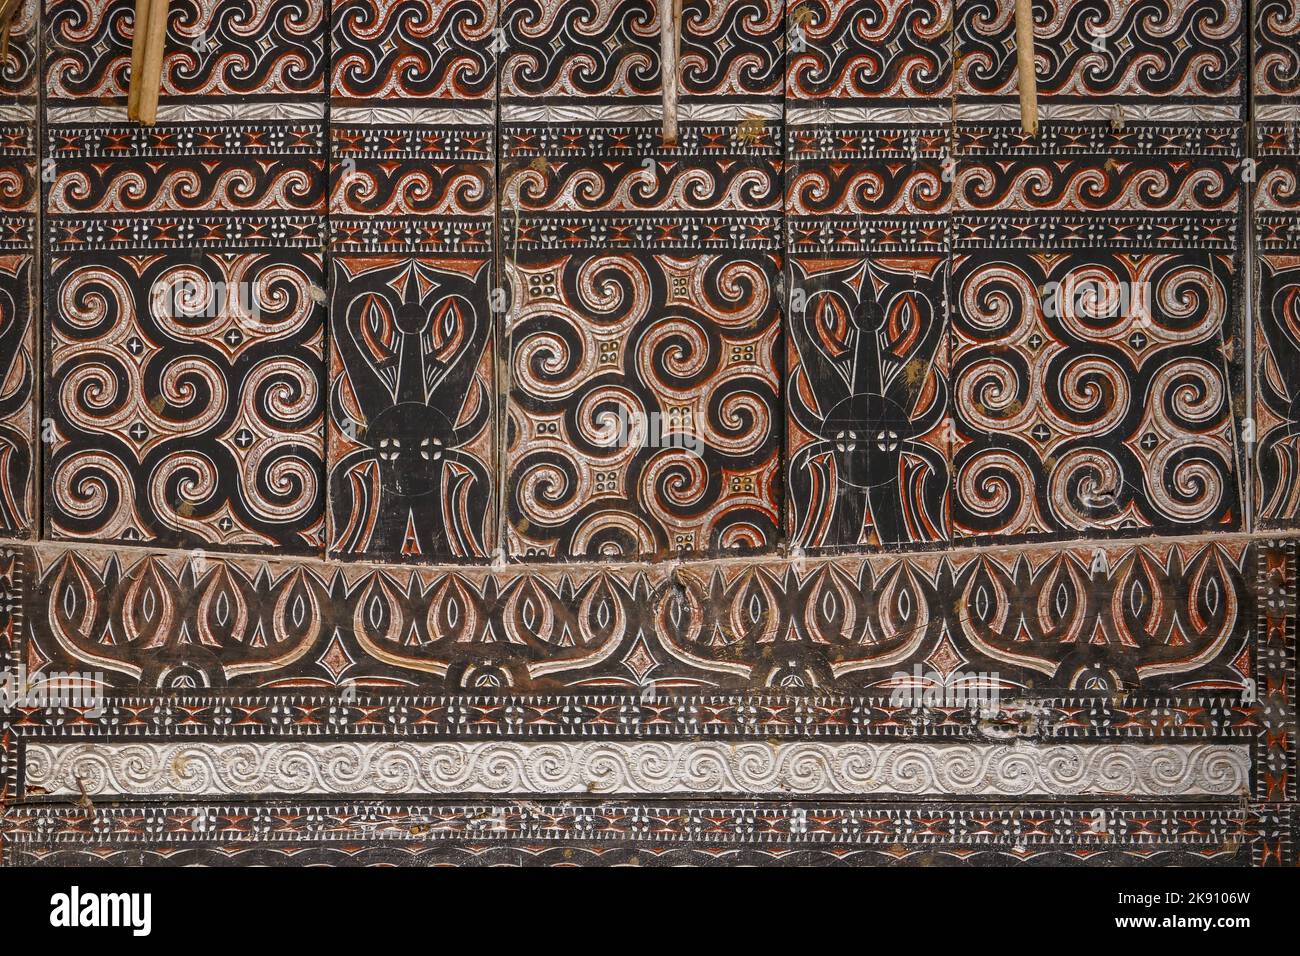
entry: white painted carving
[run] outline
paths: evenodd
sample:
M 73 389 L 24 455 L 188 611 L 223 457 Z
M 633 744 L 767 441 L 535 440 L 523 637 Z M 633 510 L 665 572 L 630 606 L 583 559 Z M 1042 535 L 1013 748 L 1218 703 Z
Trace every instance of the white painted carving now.
M 761 794 L 982 796 L 1083 795 L 1186 797 L 1235 795 L 1248 787 L 1249 749 L 1243 745 L 1081 744 L 866 743 L 677 741 L 673 742 L 393 742 L 33 743 L 26 750 L 26 783 L 58 795 L 133 796 L 157 795 L 358 794 L 406 795 L 430 793 L 645 794 Z

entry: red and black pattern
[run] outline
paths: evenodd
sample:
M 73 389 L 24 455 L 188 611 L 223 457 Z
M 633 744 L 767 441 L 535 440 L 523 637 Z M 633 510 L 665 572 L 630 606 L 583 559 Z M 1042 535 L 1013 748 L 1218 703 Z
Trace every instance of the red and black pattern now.
M 897 4 L 866 0 L 819 0 L 790 6 L 787 15 L 788 70 L 785 204 L 790 267 L 786 404 L 788 527 L 792 542 L 802 548 L 871 547 L 933 544 L 949 538 L 949 322 L 944 308 L 951 224 L 951 6 L 937 3 Z
M 485 559 L 496 546 L 496 390 L 491 263 L 494 239 L 496 5 L 457 0 L 429 5 L 399 0 L 336 0 L 332 8 L 333 27 L 330 227 L 333 239 L 330 340 L 329 554 L 339 556 L 432 561 Z
M 868 695 L 881 725 L 861 717 L 862 731 L 891 734 L 910 705 L 885 705 L 899 678 L 915 664 L 946 675 L 957 670 L 996 674 L 1007 695 L 1131 691 L 1154 696 L 1194 688 L 1239 699 L 1253 681 L 1257 557 L 1239 538 L 1194 548 L 1113 543 L 1102 549 L 1076 544 L 967 553 L 811 558 L 801 565 L 776 559 L 691 565 L 673 573 L 662 567 L 456 569 L 313 567 L 244 556 L 177 561 L 164 552 L 73 551 L 46 547 L 30 607 L 47 623 L 28 638 L 26 659 L 60 671 L 93 662 L 118 692 L 213 690 L 325 692 L 350 682 L 377 690 L 402 685 L 433 693 L 637 694 L 647 680 L 675 692 L 708 691 Z M 584 714 L 572 724 L 599 727 L 603 706 L 569 702 Z M 1204 719 L 1209 726 L 1257 719 L 1245 713 Z M 969 719 L 965 706 L 953 706 L 944 727 Z M 449 716 L 459 709 L 452 698 L 440 704 Z M 432 707 L 422 719 L 441 726 Z M 314 724 L 304 702 L 303 728 Z M 492 722 L 485 703 L 479 719 Z
M 1206 865 L 1291 863 L 1289 816 L 1294 797 L 1295 544 L 1228 537 L 1207 545 L 1111 543 L 1102 562 L 1088 545 L 993 549 L 956 556 L 838 557 L 808 562 L 706 562 L 680 578 L 663 568 L 498 571 L 320 567 L 245 557 L 179 561 L 170 553 L 38 546 L 0 551 L 0 654 L 38 669 L 96 665 L 117 689 L 100 708 L 20 706 L 0 748 L 0 787 L 20 800 L 3 819 L 6 864 L 103 861 L 132 847 L 136 860 L 289 861 L 308 849 L 323 860 L 343 840 L 353 848 L 334 862 L 428 862 L 374 828 L 427 825 L 429 814 L 447 823 L 442 845 L 461 863 L 490 852 L 502 833 L 582 850 L 593 818 L 605 819 L 602 846 L 655 846 L 657 856 L 701 852 L 721 841 L 763 863 L 762 847 L 809 853 L 807 832 L 849 856 L 883 844 L 898 861 L 926 851 L 1001 863 L 1174 861 Z M 147 744 L 179 738 L 243 743 L 478 740 L 551 741 L 875 741 L 912 744 L 994 740 L 1014 736 L 1027 753 L 1039 742 L 1237 744 L 1258 739 L 1249 806 L 1107 799 L 1105 840 L 1060 805 L 1018 804 L 1012 817 L 989 805 L 913 802 L 892 810 L 818 808 L 816 799 L 793 801 L 802 823 L 777 814 L 757 821 L 721 800 L 655 810 L 653 831 L 641 803 L 579 805 L 542 798 L 503 814 L 490 833 L 471 822 L 484 814 L 474 807 L 392 806 L 385 800 L 250 802 L 242 810 L 222 801 L 150 802 L 120 813 L 97 806 L 92 813 L 21 791 L 24 747 L 55 741 Z M 937 672 L 993 664 L 1029 698 L 1010 701 L 993 717 L 964 706 L 915 707 L 890 700 L 891 675 L 914 662 Z M 660 689 L 654 697 L 638 692 L 648 676 Z M 788 662 L 766 653 L 775 635 Z M 39 607 L 46 626 L 23 627 Z
M 324 268 L 321 246 L 325 203 L 324 10 L 319 2 L 174 3 L 170 11 L 159 124 L 149 129 L 126 123 L 123 111 L 133 29 L 131 3 L 51 0 L 45 68 L 48 169 L 45 203 L 50 240 L 45 268 L 46 535 L 57 538 L 319 553 L 323 534 Z
M 1244 526 L 1239 425 L 1244 349 L 1240 320 L 1242 184 L 1245 174 L 1243 55 L 1246 31 L 1239 4 L 1147 2 L 1109 6 L 1082 0 L 1054 0 L 1034 4 L 1041 126 L 1035 137 L 1019 129 L 1011 0 L 959 5 L 953 257 L 949 304 L 953 312 L 953 519 L 955 536 L 1076 535 L 1233 529 Z
M 1133 0 L 1127 3 L 1098 0 L 1034 0 L 1036 78 L 1039 96 L 1060 104 L 1120 103 L 1131 104 L 1222 99 L 1239 101 L 1243 97 L 1245 5 L 1234 0 Z M 1003 0 L 957 0 L 958 95 L 968 102 L 996 102 L 1000 97 L 1017 97 L 1014 3 Z
M 1295 527 L 1300 521 L 1300 174 L 1300 6 L 1293 0 L 1276 0 L 1256 6 L 1254 74 L 1256 182 L 1254 188 L 1254 234 L 1258 257 L 1258 290 L 1255 329 L 1255 403 L 1252 412 L 1255 476 L 1256 513 L 1261 527 Z
M 613 558 L 766 550 L 779 536 L 780 291 L 779 286 L 781 32 L 783 7 L 767 1 L 687 2 L 683 12 L 681 139 L 667 147 L 661 136 L 658 18 L 653 3 L 606 1 L 507 2 L 503 18 L 508 31 L 501 85 L 503 274 L 510 296 L 503 334 L 510 378 L 505 440 L 507 548 L 512 557 Z
M 33 7 L 22 15 L 0 94 L 0 537 L 35 535 L 42 492 L 45 541 L 0 544 L 0 665 L 105 674 L 105 708 L 21 706 L 0 715 L 0 863 L 263 862 L 834 862 L 1278 865 L 1295 858 L 1295 541 L 1265 541 L 1256 529 L 1293 526 L 1300 514 L 1300 238 L 1296 178 L 1296 3 L 1223 0 L 1040 0 L 1035 4 L 1042 127 L 1033 138 L 1019 129 L 1011 0 L 687 0 L 680 144 L 663 143 L 657 8 L 650 0 L 175 0 L 158 126 L 124 122 L 131 0 L 47 0 L 44 84 L 36 82 Z M 1208 798 L 1108 796 L 1097 811 L 1061 804 L 1066 787 L 1005 807 L 932 790 L 882 804 L 803 795 L 769 812 L 748 801 L 539 794 L 396 801 L 361 795 L 152 797 L 116 808 L 27 789 L 40 748 L 61 745 L 332 745 L 452 744 L 765 746 L 769 741 L 916 748 L 1014 746 L 1048 764 L 1052 747 L 1233 749 L 1243 788 Z M 995 708 L 895 699 L 900 687 L 946 688 L 970 675 L 1003 693 Z M 1117 293 L 1054 301 L 1047 290 L 1073 280 Z M 1246 143 L 1245 63 L 1254 64 L 1253 142 Z M 33 256 L 36 209 L 45 210 L 43 259 Z M 1250 328 L 1239 318 L 1247 288 L 1257 296 Z M 32 449 L 46 435 L 42 491 Z
M 318 97 L 322 90 L 325 49 L 323 31 L 326 0 L 171 0 L 161 88 L 162 103 L 179 96 L 186 102 L 220 102 L 237 96 L 241 102 L 276 102 L 299 96 Z M 45 75 L 48 101 L 110 102 L 125 99 L 129 85 L 130 50 L 135 6 L 130 0 L 43 0 L 49 45 L 46 51 Z
M 948 401 L 946 316 L 934 305 L 942 300 L 946 271 L 940 258 L 794 259 L 794 282 L 808 297 L 803 313 L 790 318 L 794 370 L 788 382 L 789 478 L 794 540 L 811 544 L 875 545 L 940 541 L 947 537 L 948 444 L 945 429 Z
M 12 23 L 8 60 L 0 66 L 0 102 L 5 113 L 0 121 L 0 537 L 30 538 L 36 534 L 36 463 L 39 453 L 37 382 L 39 378 L 37 343 L 39 317 L 34 306 L 38 281 L 36 262 L 38 185 L 36 116 L 37 102 L 35 53 L 39 3 L 33 0 L 21 3 Z
M 505 0 L 503 12 L 508 50 L 502 68 L 501 94 L 503 102 L 564 103 L 638 102 L 653 106 L 660 98 L 658 9 L 653 0 Z M 688 0 L 683 4 L 680 64 L 683 101 L 714 104 L 743 100 L 759 102 L 780 98 L 783 85 L 781 51 L 776 39 L 781 33 L 784 4 L 775 0 L 725 0 L 719 3 Z

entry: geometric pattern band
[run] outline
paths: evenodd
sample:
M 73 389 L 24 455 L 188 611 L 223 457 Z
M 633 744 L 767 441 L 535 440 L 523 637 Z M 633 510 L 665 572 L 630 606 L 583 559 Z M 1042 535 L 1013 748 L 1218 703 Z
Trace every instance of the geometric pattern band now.
M 711 848 L 734 847 L 750 862 L 836 862 L 841 856 L 804 843 L 811 831 L 860 862 L 903 861 L 936 852 L 935 862 L 1266 864 L 1291 859 L 1295 762 L 1290 745 L 1295 641 L 1294 544 L 1249 542 L 1223 567 L 1241 577 L 1242 648 L 1229 640 L 1222 654 L 1245 654 L 1233 689 L 1191 691 L 1175 675 L 1151 680 L 1150 690 L 1099 694 L 1042 682 L 965 703 L 901 694 L 897 685 L 845 697 L 753 670 L 726 695 L 709 695 L 672 681 L 635 680 L 627 663 L 602 693 L 599 680 L 548 694 L 508 685 L 474 682 L 454 693 L 399 693 L 375 675 L 303 683 L 297 693 L 256 684 L 197 687 L 200 669 L 163 650 L 171 664 L 133 676 L 120 670 L 107 697 L 53 710 L 28 701 L 14 711 L 5 734 L 3 786 L 27 805 L 9 810 L 3 830 L 7 863 L 110 861 L 131 850 L 148 862 L 290 861 L 305 847 L 334 863 L 549 862 L 552 847 L 569 847 L 590 863 L 626 861 L 635 847 L 661 861 L 707 861 Z M 22 610 L 87 553 L 40 545 L 7 553 L 2 576 L 8 658 L 48 677 L 79 668 L 45 656 L 60 644 L 41 616 L 32 624 Z M 944 794 L 948 801 L 1000 795 L 1051 801 L 1016 813 L 961 806 L 931 820 L 922 809 L 830 809 L 816 802 L 834 793 L 851 796 Z M 347 794 L 365 802 L 307 810 L 236 810 L 220 801 L 243 798 L 317 801 Z M 82 792 L 152 800 L 128 818 L 109 808 L 72 812 L 58 802 Z M 144 622 L 151 587 L 154 613 L 165 612 L 161 574 L 136 593 L 143 604 L 97 618 L 122 633 L 129 620 Z M 889 669 L 936 685 L 952 662 L 924 652 Z M 506 798 L 505 804 L 393 804 L 432 791 Z M 768 811 L 734 809 L 726 797 L 768 794 L 794 802 Z M 658 792 L 717 801 L 669 810 L 649 802 Z M 842 560 L 828 559 L 788 571 L 807 580 Z M 640 630 L 638 646 L 662 655 L 664 637 Z M 327 822 L 354 836 L 346 848 L 319 829 Z M 579 792 L 599 801 L 583 807 L 551 802 Z M 144 684 L 170 673 L 176 680 L 163 695 Z M 149 652 L 139 643 L 123 662 L 139 667 Z M 1093 801 L 1085 812 L 1059 803 L 1073 795 Z M 1176 803 L 1193 795 L 1211 802 L 1192 812 Z M 1120 659 L 1122 642 L 1098 647 L 1102 658 Z M 319 669 L 355 666 L 327 652 Z M 443 687 L 432 671 L 418 671 L 417 682 Z M 1068 560 L 1070 547 L 1047 546 L 1043 553 Z M 1097 634 L 1116 626 L 1093 618 Z M 1231 537 L 1213 546 L 1237 552 Z

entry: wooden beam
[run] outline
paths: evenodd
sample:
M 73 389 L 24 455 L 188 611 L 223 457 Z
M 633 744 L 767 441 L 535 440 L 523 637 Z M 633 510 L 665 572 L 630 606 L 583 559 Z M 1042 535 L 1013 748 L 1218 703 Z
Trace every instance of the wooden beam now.
M 663 139 L 665 145 L 674 146 L 678 143 L 678 105 L 680 76 L 679 61 L 682 0 L 657 0 L 661 24 L 661 78 L 663 97 Z
M 1022 129 L 1031 135 L 1035 135 L 1038 128 L 1037 88 L 1035 71 L 1034 32 L 1032 0 L 1015 0 L 1016 41 L 1018 65 L 1018 79 Z
M 7 65 L 9 58 L 10 38 L 13 21 L 20 12 L 24 0 L 0 0 L 0 69 Z
M 149 12 L 148 27 L 141 79 L 142 86 L 139 102 L 139 122 L 149 127 L 155 124 L 160 91 L 169 7 L 169 0 L 151 0 Z

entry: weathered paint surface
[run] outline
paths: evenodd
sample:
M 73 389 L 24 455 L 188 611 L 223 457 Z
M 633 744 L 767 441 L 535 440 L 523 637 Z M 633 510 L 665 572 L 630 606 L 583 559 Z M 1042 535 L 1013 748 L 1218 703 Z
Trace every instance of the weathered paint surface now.
M 126 122 L 131 0 L 27 0 L 0 76 L 0 643 L 9 709 L 0 712 L 0 863 L 637 863 L 1296 865 L 1296 532 L 1300 527 L 1300 7 L 1235 0 L 1035 0 L 1039 133 L 1021 132 L 1012 0 L 684 0 L 676 144 L 663 143 L 658 2 L 644 0 L 173 0 L 157 126 Z

